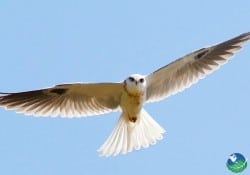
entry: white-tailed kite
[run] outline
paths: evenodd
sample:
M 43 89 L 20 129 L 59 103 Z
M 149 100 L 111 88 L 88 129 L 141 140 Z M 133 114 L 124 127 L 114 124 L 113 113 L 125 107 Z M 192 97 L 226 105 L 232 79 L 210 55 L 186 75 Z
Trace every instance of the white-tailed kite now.
M 96 115 L 118 110 L 121 109 L 121 115 L 117 123 L 112 132 L 103 145 L 99 149 L 100 155 L 107 156 L 130 152 L 134 149 L 139 149 L 154 144 L 163 137 L 164 130 L 143 108 L 143 103 L 158 101 L 183 90 L 189 87 L 196 82 L 220 67 L 222 64 L 226 63 L 233 54 L 240 49 L 243 43 L 250 39 L 250 32 L 240 35 L 227 41 L 208 47 L 197 50 L 178 59 L 146 76 L 137 74 L 132 75 L 123 81 L 116 83 L 74 83 L 57 85 L 53 87 L 37 90 L 13 93 L 0 93 L 0 106 L 30 115 L 39 116 L 44 116 L 78 117 Z

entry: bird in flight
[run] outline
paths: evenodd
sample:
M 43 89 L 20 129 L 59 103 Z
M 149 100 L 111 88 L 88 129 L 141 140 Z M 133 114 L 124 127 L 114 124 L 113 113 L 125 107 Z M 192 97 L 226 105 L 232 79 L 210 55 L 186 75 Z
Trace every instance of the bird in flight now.
M 250 32 L 240 35 L 224 42 L 200 49 L 188 54 L 157 70 L 147 75 L 143 75 L 135 74 L 131 75 L 123 81 L 119 82 L 93 83 L 73 83 L 56 85 L 52 87 L 31 91 L 12 93 L 0 93 L 0 105 L 7 109 L 14 110 L 19 113 L 36 116 L 49 116 L 54 117 L 58 116 L 71 118 L 97 115 L 119 110 L 121 111 L 120 117 L 110 135 L 98 150 L 101 156 L 106 156 L 117 155 L 121 153 L 125 154 L 134 150 L 138 150 L 143 147 L 145 148 L 156 143 L 158 140 L 162 139 L 165 131 L 143 108 L 144 103 L 153 102 L 161 100 L 182 91 L 214 71 L 227 62 L 232 55 L 241 48 L 242 44 L 250 39 Z

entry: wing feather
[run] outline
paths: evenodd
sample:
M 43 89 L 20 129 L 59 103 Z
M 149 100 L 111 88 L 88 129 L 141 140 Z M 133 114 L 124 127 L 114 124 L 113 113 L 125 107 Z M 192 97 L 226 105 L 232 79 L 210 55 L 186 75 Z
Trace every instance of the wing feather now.
M 184 90 L 189 87 L 196 82 L 220 67 L 221 65 L 225 64 L 234 53 L 240 49 L 243 43 L 250 39 L 250 32 L 239 35 L 239 36 L 224 42 L 215 45 L 210 47 L 200 49 L 180 58 L 165 66 L 146 76 L 147 86 L 147 102 L 151 102 L 160 100 Z
M 7 109 L 14 110 L 19 113 L 24 113 L 28 115 L 41 116 L 50 116 L 54 117 L 59 115 L 63 117 L 75 117 L 95 115 L 101 114 L 105 113 L 110 112 L 119 108 L 121 94 L 123 89 L 122 83 L 75 83 L 71 84 L 67 84 L 57 85 L 53 87 L 49 88 L 31 91 L 12 93 L 0 93 L 0 105 Z

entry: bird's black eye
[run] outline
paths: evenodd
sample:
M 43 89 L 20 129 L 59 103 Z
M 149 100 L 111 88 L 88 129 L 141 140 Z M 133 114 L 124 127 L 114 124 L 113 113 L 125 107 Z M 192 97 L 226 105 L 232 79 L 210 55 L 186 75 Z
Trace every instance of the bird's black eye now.
M 138 80 L 140 81 L 138 82 L 143 83 L 144 81 L 144 79 L 142 78 Z
M 133 82 L 136 80 L 132 77 L 129 77 L 129 79 L 132 83 Z

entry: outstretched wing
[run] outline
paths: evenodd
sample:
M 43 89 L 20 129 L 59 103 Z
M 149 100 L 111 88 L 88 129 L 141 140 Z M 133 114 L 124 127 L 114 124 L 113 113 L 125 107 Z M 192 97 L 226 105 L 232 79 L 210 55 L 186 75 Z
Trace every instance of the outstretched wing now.
M 59 115 L 63 117 L 75 117 L 95 115 L 106 113 L 116 110 L 119 106 L 120 102 L 120 98 L 123 87 L 121 83 L 76 83 L 72 84 L 67 84 L 57 85 L 53 87 L 45 89 L 24 92 L 12 93 L 0 93 L 0 106 L 4 106 L 5 108 L 15 110 L 20 113 L 24 113 L 28 115 L 41 116 L 57 116 Z
M 234 38 L 224 42 L 215 45 L 210 47 L 200 49 L 189 54 L 165 66 L 146 76 L 147 86 L 147 102 L 151 102 L 160 100 L 169 96 L 177 93 L 189 87 L 196 82 L 220 67 L 221 65 L 225 64 L 234 53 L 240 49 L 243 43 L 250 39 L 250 32 L 239 35 Z

